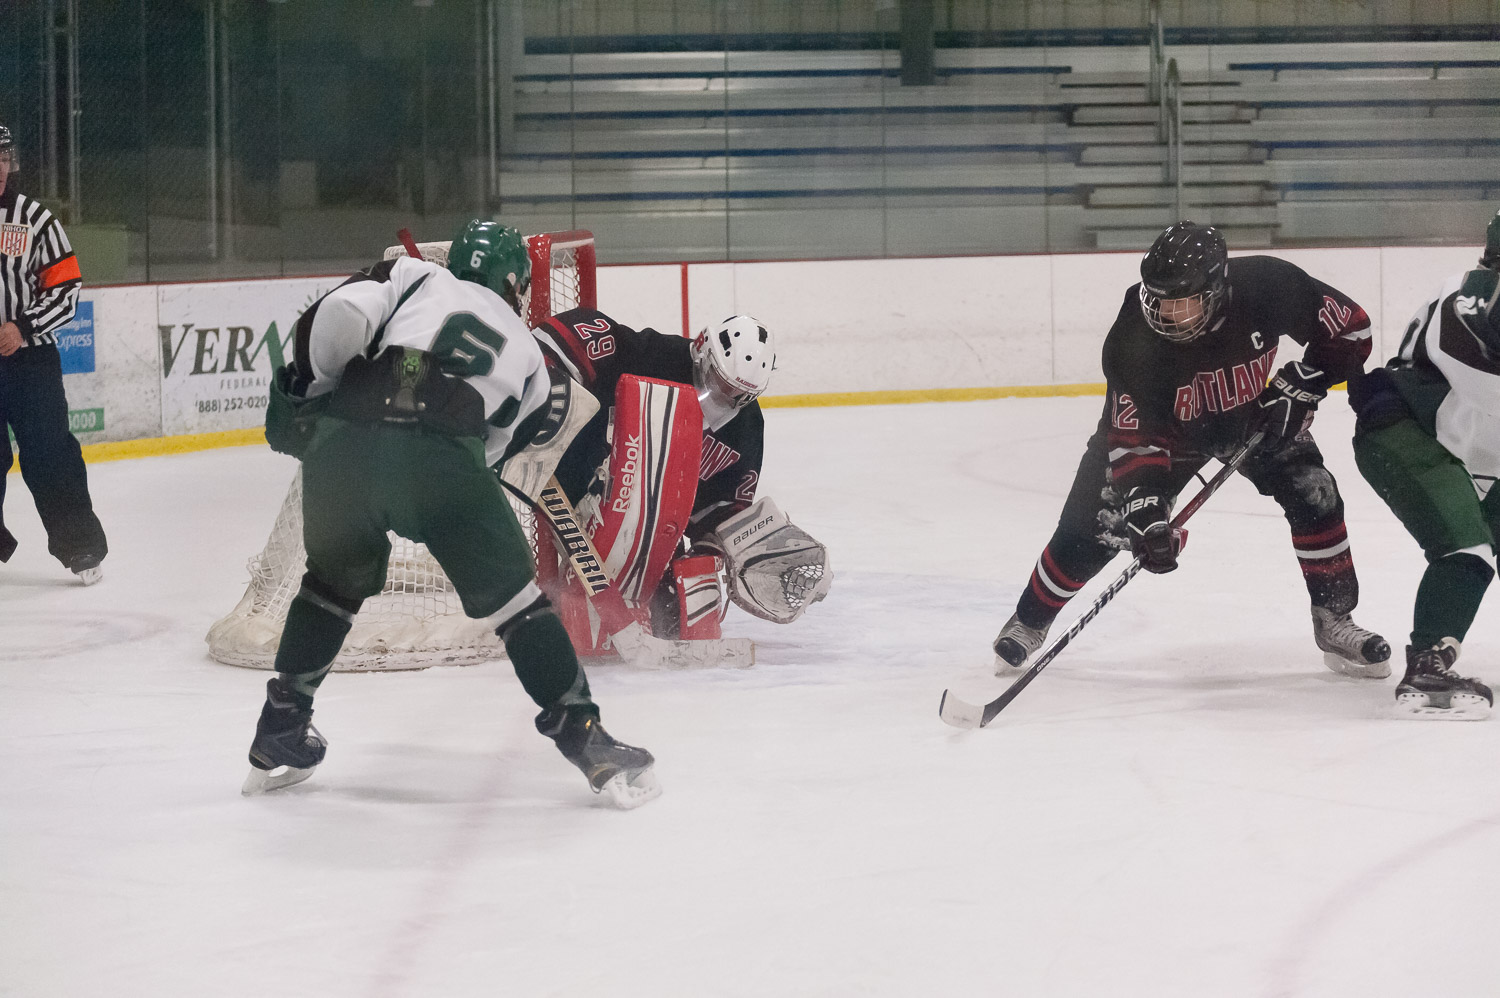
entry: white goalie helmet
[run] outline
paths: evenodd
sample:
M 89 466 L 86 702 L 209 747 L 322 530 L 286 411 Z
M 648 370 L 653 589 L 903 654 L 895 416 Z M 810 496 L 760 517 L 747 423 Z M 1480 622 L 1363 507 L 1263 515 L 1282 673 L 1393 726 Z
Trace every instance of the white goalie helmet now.
M 701 331 L 693 341 L 694 383 L 707 427 L 716 430 L 730 421 L 739 410 L 753 401 L 767 389 L 775 363 L 774 339 L 766 327 L 752 316 L 736 315 Z

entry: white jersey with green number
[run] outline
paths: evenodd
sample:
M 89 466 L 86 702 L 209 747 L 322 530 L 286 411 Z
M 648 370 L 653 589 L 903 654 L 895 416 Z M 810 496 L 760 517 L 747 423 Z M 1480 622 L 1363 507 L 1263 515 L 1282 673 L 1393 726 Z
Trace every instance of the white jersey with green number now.
M 1432 421 L 1438 441 L 1462 462 L 1474 480 L 1476 490 L 1482 499 L 1500 476 L 1500 364 L 1488 357 L 1477 336 L 1467 327 L 1475 315 L 1478 302 L 1464 291 L 1469 271 L 1449 277 L 1436 295 L 1421 306 L 1409 324 L 1400 351 L 1390 365 L 1396 372 L 1403 368 L 1438 376 L 1447 383 L 1448 391 L 1424 395 L 1436 404 L 1417 417 Z
M 457 279 L 444 266 L 403 257 L 383 262 L 353 277 L 318 301 L 298 320 L 294 346 L 298 372 L 312 380 L 305 393 L 310 398 L 332 391 L 350 360 L 367 351 L 379 330 L 380 340 L 375 353 L 392 344 L 427 352 L 437 357 L 444 372 L 463 379 L 481 394 L 489 423 L 485 445 L 488 464 L 501 460 L 514 427 L 548 399 L 549 386 L 540 349 L 524 322 L 500 296 L 480 284 Z

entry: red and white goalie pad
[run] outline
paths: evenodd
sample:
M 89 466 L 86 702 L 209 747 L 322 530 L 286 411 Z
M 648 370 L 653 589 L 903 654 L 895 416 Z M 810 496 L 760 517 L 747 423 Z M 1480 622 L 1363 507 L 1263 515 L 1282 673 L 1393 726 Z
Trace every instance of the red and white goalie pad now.
M 663 576 L 688 523 L 696 493 L 703 434 L 702 414 L 694 391 L 685 386 L 632 375 L 621 376 L 616 391 L 608 485 L 599 507 L 592 538 L 611 580 L 628 604 L 638 606 L 647 600 Z
M 786 624 L 800 616 L 810 604 L 824 599 L 831 585 L 832 575 L 826 548 L 792 523 L 767 496 L 720 524 L 714 533 L 725 554 L 730 597 L 739 606 L 757 617 Z
M 727 603 L 723 594 L 723 560 L 715 555 L 691 555 L 675 559 L 672 565 L 674 586 L 678 605 L 680 637 L 685 640 L 708 640 L 721 638 L 721 624 L 727 611 Z
M 649 628 L 649 600 L 663 578 L 688 523 L 696 493 L 702 445 L 702 416 L 695 393 L 688 386 L 625 374 L 617 385 L 606 490 L 585 524 L 607 574 L 627 606 Z M 571 578 L 557 598 L 560 613 L 580 656 L 606 655 L 610 642 L 577 580 Z

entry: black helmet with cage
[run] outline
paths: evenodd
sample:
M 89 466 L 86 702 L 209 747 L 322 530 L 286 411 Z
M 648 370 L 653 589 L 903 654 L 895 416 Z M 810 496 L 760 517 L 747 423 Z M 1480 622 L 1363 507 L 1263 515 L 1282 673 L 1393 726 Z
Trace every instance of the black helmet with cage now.
M 1484 252 L 1479 261 L 1480 266 L 1494 270 L 1500 270 L 1500 211 L 1488 223 L 1486 231 L 1486 239 Z
M 7 164 L 10 172 L 16 171 L 19 166 L 14 140 L 11 131 L 4 125 L 0 123 L 0 161 Z
M 1142 259 L 1139 298 L 1145 320 L 1158 334 L 1175 343 L 1184 343 L 1198 338 L 1211 328 L 1227 297 L 1227 248 L 1223 237 L 1215 228 L 1184 220 L 1169 227 L 1158 237 Z

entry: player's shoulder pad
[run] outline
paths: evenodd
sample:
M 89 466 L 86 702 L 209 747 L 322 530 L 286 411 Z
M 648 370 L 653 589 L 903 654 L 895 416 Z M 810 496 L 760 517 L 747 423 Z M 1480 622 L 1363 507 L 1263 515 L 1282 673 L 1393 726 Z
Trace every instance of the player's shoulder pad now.
M 1244 278 L 1255 280 L 1283 278 L 1288 275 L 1304 275 L 1302 268 L 1282 258 L 1261 254 L 1230 257 L 1227 270 L 1229 279 L 1232 283 Z
M 1449 299 L 1454 315 L 1487 345 L 1493 343 L 1500 346 L 1500 310 L 1496 307 L 1500 302 L 1500 273 L 1486 268 L 1480 268 L 1466 273 L 1459 290 Z

